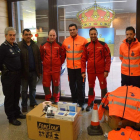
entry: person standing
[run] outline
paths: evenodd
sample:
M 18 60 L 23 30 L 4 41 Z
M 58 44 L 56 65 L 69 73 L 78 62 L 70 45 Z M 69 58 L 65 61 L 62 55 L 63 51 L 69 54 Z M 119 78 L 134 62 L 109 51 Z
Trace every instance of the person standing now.
M 35 101 L 36 90 L 37 76 L 39 79 L 42 72 L 41 60 L 39 48 L 35 42 L 31 39 L 31 31 L 28 29 L 24 29 L 22 34 L 23 40 L 20 42 L 18 44 L 21 51 L 21 65 L 22 69 L 21 73 L 22 77 L 21 79 L 22 91 L 21 90 L 22 98 L 22 104 L 21 102 L 22 108 L 22 112 L 27 112 L 27 97 L 28 85 L 29 87 L 29 93 L 30 105 L 31 107 L 35 107 L 37 104 L 36 99 Z
M 67 65 L 68 70 L 69 84 L 71 92 L 72 99 L 73 103 L 79 103 L 79 104 L 83 111 L 84 110 L 85 96 L 85 79 L 82 78 L 81 73 L 81 57 L 85 44 L 89 43 L 88 42 L 86 39 L 78 35 L 78 31 L 77 26 L 76 24 L 70 24 L 69 26 L 69 30 L 70 36 L 64 40 L 63 45 L 66 51 Z
M 120 60 L 122 61 L 121 68 L 121 86 L 128 85 L 126 86 L 132 85 L 140 88 L 140 43 L 136 37 L 135 39 L 135 29 L 131 26 L 126 28 L 126 38 L 120 46 Z
M 96 28 L 92 28 L 89 30 L 89 34 L 91 41 L 85 45 L 84 51 L 82 55 L 81 62 L 81 69 L 82 77 L 85 78 L 86 76 L 86 63 L 87 61 L 87 66 L 88 80 L 89 84 L 88 101 L 88 106 L 86 107 L 86 111 L 90 111 L 93 106 L 93 102 L 95 97 L 95 93 L 94 90 L 96 77 L 98 77 L 100 85 L 101 91 L 101 98 L 103 98 L 107 92 L 107 83 L 106 79 L 110 70 L 111 59 L 110 50 L 108 46 L 105 42 L 99 41 L 97 37 L 98 33 Z
M 51 97 L 50 84 L 52 80 L 54 86 L 53 90 L 54 104 L 57 104 L 59 100 L 60 96 L 59 86 L 60 82 L 60 77 L 61 67 L 64 62 L 65 58 L 65 53 L 63 47 L 62 49 L 62 44 L 58 42 L 56 42 L 56 36 L 57 38 L 56 31 L 53 29 L 52 28 L 49 32 L 47 41 L 41 44 L 40 49 L 41 57 L 43 64 L 43 86 L 45 94 L 45 100 L 50 101 Z
M 2 72 L 1 80 L 2 84 L 2 87 L 5 98 L 4 102 L 4 106 L 5 112 L 10 123 L 17 126 L 21 125 L 21 122 L 17 120 L 17 118 L 24 119 L 27 117 L 21 113 L 19 105 L 20 91 L 20 74 L 21 69 L 20 54 L 20 50 L 17 44 L 18 43 L 15 43 L 16 32 L 14 28 L 12 27 L 8 27 L 6 28 L 5 29 L 5 38 L 6 38 L 5 42 L 1 44 L 0 49 L 0 69 Z

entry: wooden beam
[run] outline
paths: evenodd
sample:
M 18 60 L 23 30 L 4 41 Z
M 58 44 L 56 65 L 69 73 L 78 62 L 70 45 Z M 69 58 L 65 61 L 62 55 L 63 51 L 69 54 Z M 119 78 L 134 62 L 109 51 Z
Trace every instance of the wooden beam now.
M 8 16 L 8 22 L 9 26 L 12 26 L 12 2 L 11 2 L 8 0 L 7 0 L 7 4 Z
M 25 0 L 8 0 L 7 1 L 12 2 L 23 1 L 27 1 Z
M 12 14 L 12 2 L 23 1 L 27 1 L 25 0 L 7 0 L 7 6 L 8 14 L 9 26 L 12 26 L 12 17 L 13 19 Z
M 58 24 L 58 11 L 57 4 L 57 0 L 48 0 L 48 10 L 49 24 L 49 31 L 51 29 L 55 29 L 57 34 L 58 37 L 58 28 L 59 27 Z M 57 37 L 57 42 L 58 40 L 58 39 Z

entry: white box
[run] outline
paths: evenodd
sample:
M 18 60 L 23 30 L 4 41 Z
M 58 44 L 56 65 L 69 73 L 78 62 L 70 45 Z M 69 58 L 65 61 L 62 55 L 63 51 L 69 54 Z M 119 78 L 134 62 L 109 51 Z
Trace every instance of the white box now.
M 64 120 L 66 115 L 67 115 L 67 111 L 57 111 L 55 115 L 55 119 L 59 119 Z
M 66 104 L 68 105 L 68 111 L 71 112 L 77 112 L 77 103 L 70 103 Z
M 77 114 L 77 112 L 68 112 L 67 112 L 65 117 L 64 115 L 64 120 L 70 121 L 74 121 L 75 117 Z
M 69 110 L 68 109 L 68 103 L 66 102 L 58 102 L 58 110 L 65 111 Z

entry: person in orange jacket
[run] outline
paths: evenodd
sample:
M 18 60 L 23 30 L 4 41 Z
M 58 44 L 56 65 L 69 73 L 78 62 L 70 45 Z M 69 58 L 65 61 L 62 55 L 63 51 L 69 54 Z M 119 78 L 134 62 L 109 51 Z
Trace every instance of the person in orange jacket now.
M 136 37 L 135 39 L 135 29 L 131 26 L 126 28 L 126 38 L 120 46 L 120 60 L 122 61 L 121 68 L 121 83 L 122 87 L 124 85 L 131 85 L 136 86 L 140 88 L 140 43 Z
M 66 51 L 67 65 L 68 70 L 69 84 L 71 92 L 72 98 L 73 103 L 79 103 L 79 104 L 83 111 L 84 110 L 85 96 L 85 80 L 82 78 L 81 73 L 81 56 L 85 45 L 88 41 L 84 38 L 78 35 L 78 31 L 77 26 L 76 24 L 71 24 L 70 23 L 69 28 L 70 37 L 66 38 L 63 43 L 62 45 L 63 45 Z
M 95 84 L 96 77 L 98 77 L 100 85 L 101 91 L 101 97 L 103 98 L 107 92 L 107 83 L 106 79 L 110 70 L 111 59 L 110 50 L 108 46 L 105 42 L 99 41 L 97 37 L 98 34 L 96 28 L 91 28 L 89 31 L 89 35 L 91 40 L 92 41 L 86 44 L 82 55 L 81 62 L 81 69 L 82 77 L 85 78 L 86 76 L 85 71 L 86 73 L 86 61 L 87 63 L 87 67 L 88 79 L 89 85 L 88 102 L 88 106 L 86 107 L 86 111 L 90 111 L 93 106 L 93 103 L 95 96 L 94 88 Z
M 50 101 L 51 97 L 50 84 L 52 80 L 53 82 L 54 88 L 53 90 L 54 104 L 57 104 L 59 100 L 60 94 L 59 90 L 60 78 L 61 65 L 64 63 L 65 57 L 65 52 L 63 48 L 61 43 L 57 42 L 56 41 L 56 36 L 57 38 L 56 31 L 53 29 L 52 28 L 49 32 L 47 41 L 46 42 L 41 44 L 40 49 L 41 57 L 43 64 L 43 86 L 45 94 L 45 99 L 48 101 Z

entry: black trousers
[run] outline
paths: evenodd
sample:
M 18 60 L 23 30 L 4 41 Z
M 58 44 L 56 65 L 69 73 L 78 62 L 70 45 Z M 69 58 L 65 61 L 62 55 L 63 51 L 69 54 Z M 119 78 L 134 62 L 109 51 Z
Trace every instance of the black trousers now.
M 81 75 L 81 69 L 70 69 L 68 68 L 69 84 L 71 92 L 72 100 L 73 102 L 78 103 L 81 105 L 85 103 L 85 78 L 83 82 L 83 77 Z
M 124 85 L 128 86 L 132 85 L 140 88 L 140 76 L 129 76 L 121 74 L 121 86 L 125 86 Z
M 7 73 L 5 74 L 7 75 L 2 75 L 1 80 L 2 84 L 3 92 L 5 96 L 4 106 L 6 115 L 8 116 L 6 117 L 10 120 L 15 119 L 17 115 L 18 116 L 21 112 L 20 111 L 19 103 L 20 93 L 20 72 L 9 72 Z

